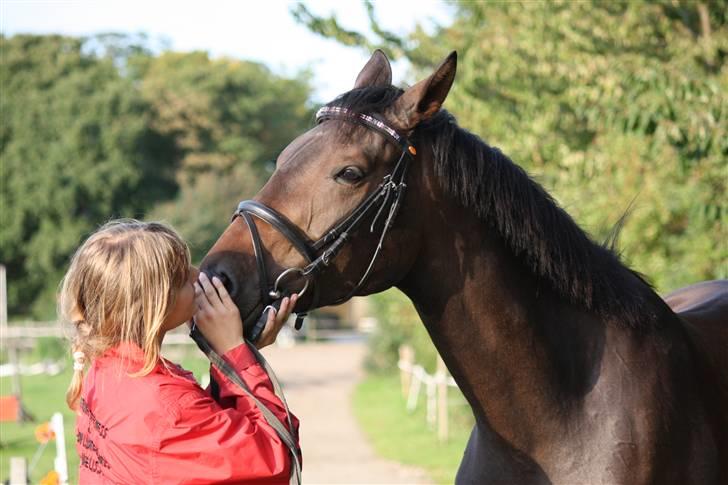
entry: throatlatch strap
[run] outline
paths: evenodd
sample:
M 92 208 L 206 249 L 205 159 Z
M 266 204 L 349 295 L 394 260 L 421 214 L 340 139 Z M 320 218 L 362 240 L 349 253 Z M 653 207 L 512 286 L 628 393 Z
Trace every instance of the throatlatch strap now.
M 301 466 L 298 454 L 300 450 L 293 435 L 293 427 L 289 409 L 279 382 L 272 369 L 259 351 L 251 343 L 246 341 L 247 345 L 270 378 L 276 394 L 281 400 L 284 406 L 289 427 L 288 430 L 280 421 L 267 407 L 254 396 L 247 385 L 232 367 L 218 354 L 213 350 L 200 331 L 193 325 L 190 336 L 214 366 L 243 391 L 247 396 L 251 398 L 268 423 L 276 432 L 283 442 L 288 448 L 291 455 L 292 464 L 291 468 L 290 485 L 301 485 Z

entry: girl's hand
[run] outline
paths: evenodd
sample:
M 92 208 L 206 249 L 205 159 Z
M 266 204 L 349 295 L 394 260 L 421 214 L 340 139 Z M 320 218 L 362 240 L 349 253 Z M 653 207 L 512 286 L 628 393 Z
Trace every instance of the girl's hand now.
M 195 318 L 196 324 L 215 352 L 221 355 L 236 347 L 244 342 L 242 321 L 237 307 L 232 300 L 222 282 L 217 277 L 213 277 L 212 282 L 204 273 L 200 273 L 199 278 L 195 285 L 195 298 L 198 308 Z M 284 298 L 279 311 L 272 310 L 268 314 L 268 319 L 264 329 L 255 345 L 259 349 L 272 344 L 294 308 L 298 299 L 298 295 L 294 294 L 289 298 Z
M 194 285 L 195 291 L 195 300 L 198 309 L 194 317 L 196 325 L 215 352 L 221 355 L 236 347 L 244 342 L 242 322 L 239 311 L 220 280 L 214 276 L 211 282 L 205 273 L 200 273 L 198 280 Z
M 266 325 L 255 345 L 259 349 L 271 344 L 276 340 L 277 335 L 295 307 L 298 299 L 298 295 L 294 293 L 291 297 L 284 297 L 279 310 L 276 314 L 275 308 L 269 311 Z

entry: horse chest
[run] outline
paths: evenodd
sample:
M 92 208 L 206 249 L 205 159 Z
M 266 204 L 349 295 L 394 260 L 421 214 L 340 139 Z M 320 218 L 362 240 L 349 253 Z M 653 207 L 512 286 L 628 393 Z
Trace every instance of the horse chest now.
M 631 400 L 618 393 L 601 392 L 598 385 L 592 397 L 585 405 L 592 407 L 579 419 L 574 421 L 563 433 L 535 446 L 528 453 L 518 450 L 484 424 L 476 425 L 471 434 L 456 479 L 458 484 L 518 483 L 523 484 L 617 484 L 632 485 L 658 483 L 664 484 L 717 483 L 715 443 L 707 447 L 704 439 L 710 435 L 705 421 L 697 414 L 689 419 L 689 435 L 673 435 L 660 437 L 655 428 L 661 426 L 651 407 Z M 618 407 L 609 407 L 611 395 L 612 403 L 620 403 Z
M 531 484 L 584 484 L 647 483 L 638 472 L 639 454 L 636 444 L 614 438 L 614 433 L 605 428 L 603 433 L 592 433 L 588 442 L 577 439 L 565 440 L 531 456 L 512 447 L 491 431 L 480 429 L 477 425 L 472 432 L 457 475 L 456 484 L 493 484 L 508 483 Z

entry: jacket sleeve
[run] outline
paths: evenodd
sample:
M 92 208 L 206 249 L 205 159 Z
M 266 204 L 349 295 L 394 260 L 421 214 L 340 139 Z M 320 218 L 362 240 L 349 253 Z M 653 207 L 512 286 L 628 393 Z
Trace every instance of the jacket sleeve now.
M 273 412 L 284 425 L 289 428 L 284 405 L 280 399 L 275 393 L 272 383 L 262 367 L 257 361 L 247 345 L 241 344 L 222 356 L 230 363 L 247 385 L 254 396 Z M 235 407 L 242 393 L 227 377 L 214 366 L 210 364 L 210 372 L 211 384 L 214 380 L 218 384 L 219 396 L 219 402 L 222 407 Z M 299 423 L 296 417 L 291 414 L 291 419 L 294 429 L 288 431 L 292 431 L 297 435 Z M 209 386 L 207 392 L 211 392 Z
M 178 398 L 169 401 L 171 419 L 159 434 L 159 443 L 155 470 L 160 481 L 172 483 L 196 483 L 253 481 L 257 483 L 288 483 L 291 463 L 288 449 L 251 399 L 216 368 L 211 367 L 211 376 L 219 385 L 221 402 L 231 403 L 230 407 L 222 406 L 198 386 L 180 392 Z M 274 392 L 271 382 L 247 346 L 243 344 L 231 350 L 223 356 L 247 384 L 253 394 L 264 404 L 288 427 L 284 406 Z M 293 434 L 298 440 L 298 421 L 292 416 L 294 427 Z

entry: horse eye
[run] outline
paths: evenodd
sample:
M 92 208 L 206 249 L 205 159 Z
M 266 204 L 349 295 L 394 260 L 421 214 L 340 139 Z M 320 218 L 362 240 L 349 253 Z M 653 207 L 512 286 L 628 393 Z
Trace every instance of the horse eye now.
M 338 172 L 335 178 L 343 182 L 351 184 L 358 182 L 364 177 L 364 173 L 360 168 L 353 166 L 346 167 Z

